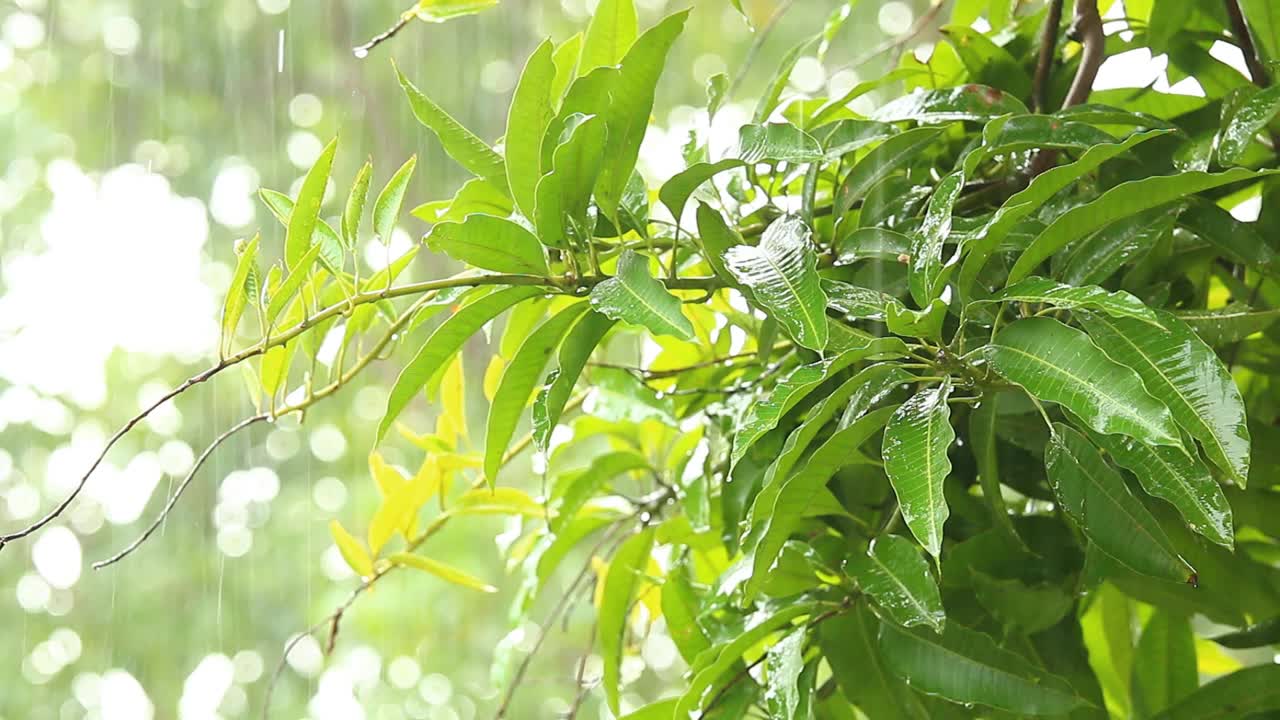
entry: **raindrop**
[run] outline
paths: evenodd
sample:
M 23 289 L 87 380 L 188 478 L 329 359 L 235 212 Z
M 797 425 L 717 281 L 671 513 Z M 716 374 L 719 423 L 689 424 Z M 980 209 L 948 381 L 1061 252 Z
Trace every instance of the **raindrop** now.
M 367 49 L 363 47 L 358 47 L 353 49 L 353 55 L 358 59 L 366 59 L 369 53 Z

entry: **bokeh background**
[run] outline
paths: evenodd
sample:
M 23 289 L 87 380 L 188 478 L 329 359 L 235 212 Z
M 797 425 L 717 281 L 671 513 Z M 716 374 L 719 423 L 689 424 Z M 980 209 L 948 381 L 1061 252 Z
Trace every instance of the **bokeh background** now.
M 438 26 L 415 23 L 362 61 L 350 49 L 391 24 L 407 0 L 3 0 L 0 4 L 0 530 L 18 529 L 66 495 L 111 432 L 152 398 L 216 360 L 217 318 L 234 261 L 233 242 L 262 228 L 265 247 L 279 248 L 284 234 L 254 194 L 261 186 L 291 193 L 330 137 L 341 136 L 330 215 L 360 163 L 372 156 L 377 188 L 412 153 L 420 159 L 406 207 L 449 196 L 466 178 L 411 116 L 391 70 L 391 58 L 426 92 L 484 138 L 495 141 L 503 130 L 509 96 L 528 52 L 546 35 L 560 42 L 586 25 L 594 0 L 507 0 L 490 12 Z M 228 372 L 152 415 L 111 454 L 66 516 L 35 537 L 0 551 L 0 720 L 206 720 L 260 716 L 266 685 L 288 639 L 332 610 L 357 584 L 325 529 L 333 517 L 359 529 L 378 503 L 365 461 L 390 383 L 412 347 L 404 348 L 299 422 L 292 418 L 250 429 L 217 451 L 158 536 L 128 560 L 97 573 L 88 566 L 133 539 L 211 438 L 252 410 L 239 376 Z M 408 572 L 380 584 L 347 614 L 333 655 L 323 655 L 323 638 L 299 641 L 280 676 L 270 717 L 323 720 L 492 717 L 509 664 L 492 665 L 496 648 L 517 659 L 535 641 L 537 626 L 510 625 L 507 608 L 514 585 L 497 558 L 507 527 L 494 520 L 455 525 L 433 541 L 433 553 L 502 586 L 501 594 L 481 596 Z M 746 11 L 763 26 L 783 4 L 789 10 L 761 43 L 726 0 L 693 0 L 694 14 L 662 82 L 641 168 L 653 188 L 682 167 L 680 149 L 691 127 L 705 128 L 705 80 L 717 72 L 738 73 L 750 53 L 756 57 L 715 128 L 731 132 L 749 116 L 752 100 L 790 46 L 818 31 L 843 0 L 745 0 Z M 804 56 L 790 78 L 789 93 L 836 94 L 893 66 L 898 48 L 871 55 L 886 39 L 906 33 L 931 6 L 927 0 L 863 0 L 821 61 Z M 550 718 L 566 712 L 576 693 L 574 673 L 588 639 L 578 611 L 564 628 L 554 628 L 513 707 L 512 718 Z M 642 646 L 648 670 L 629 665 L 631 707 L 658 696 L 682 671 L 674 646 L 658 628 Z M 427 227 L 406 214 L 391 244 L 394 254 L 417 242 Z M 421 253 L 405 279 L 448 275 L 447 261 Z M 637 0 L 643 26 L 691 1 Z M 383 449 L 389 461 L 416 468 L 419 450 L 395 437 Z M 481 340 L 467 347 L 469 376 L 480 378 L 490 349 Z M 383 246 L 372 239 L 361 254 L 370 271 L 387 263 Z M 428 428 L 432 409 L 420 402 L 404 418 L 410 427 Z M 926 53 L 936 34 L 932 24 L 900 50 Z M 1161 74 L 1149 57 L 1136 59 L 1141 84 Z M 483 419 L 484 398 L 474 382 L 471 419 Z M 591 698 L 578 717 L 608 716 L 598 699 Z

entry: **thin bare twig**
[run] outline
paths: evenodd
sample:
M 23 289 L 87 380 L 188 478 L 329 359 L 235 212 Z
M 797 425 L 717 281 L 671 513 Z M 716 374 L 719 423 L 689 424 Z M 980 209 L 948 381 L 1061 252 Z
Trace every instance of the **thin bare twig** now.
M 797 0 L 784 0 L 774 11 L 766 22 L 756 33 L 752 43 L 743 59 L 726 95 L 730 97 L 735 95 L 758 56 L 769 36 L 783 17 L 791 8 Z

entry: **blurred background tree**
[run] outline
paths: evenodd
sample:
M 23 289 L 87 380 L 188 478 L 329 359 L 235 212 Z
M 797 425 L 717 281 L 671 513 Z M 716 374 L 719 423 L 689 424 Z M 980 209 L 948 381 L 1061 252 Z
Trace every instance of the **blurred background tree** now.
M 361 61 L 351 50 L 395 21 L 405 0 L 12 0 L 0 14 L 0 529 L 29 523 L 66 495 L 110 432 L 147 402 L 208 363 L 216 351 L 218 306 L 234 265 L 233 242 L 257 229 L 282 234 L 255 194 L 260 187 L 295 193 L 302 174 L 334 134 L 343 143 L 334 177 L 350 178 L 365 155 L 376 157 L 375 188 L 410 154 L 420 158 L 407 203 L 448 196 L 466 177 L 410 114 L 388 59 L 483 138 L 496 140 L 522 60 L 544 36 L 562 41 L 585 25 L 593 0 L 507 0 L 500 9 L 440 26 L 415 23 Z M 69 515 L 31 541 L 5 549 L 0 564 L 0 720 L 255 717 L 285 642 L 340 604 L 355 582 L 325 530 L 330 518 L 368 517 L 378 500 L 365 457 L 397 367 L 388 363 L 312 411 L 305 428 L 294 420 L 250 429 L 219 450 L 156 540 L 121 564 L 96 573 L 87 566 L 132 539 L 205 444 L 247 411 L 240 380 L 232 372 L 157 414 L 113 452 Z M 329 658 L 322 637 L 300 641 L 280 676 L 271 717 L 464 720 L 491 716 L 500 698 L 494 681 L 512 668 L 492 662 L 495 649 L 526 650 L 537 633 L 503 623 L 511 582 L 497 596 L 475 596 L 417 574 L 398 578 L 353 609 Z M 853 11 L 820 62 L 812 45 L 797 64 L 787 92 L 833 96 L 895 65 L 899 52 L 930 44 L 952 3 L 744 0 L 755 34 L 728 3 L 700 0 L 659 88 L 658 108 L 675 108 L 648 135 L 640 165 L 653 187 L 682 167 L 680 149 L 691 126 L 705 122 L 707 78 L 726 71 L 740 88 L 715 125 L 735 132 L 784 54 L 843 6 Z M 572 703 L 576 659 L 587 642 L 584 625 L 551 635 L 508 717 L 546 719 Z M 493 542 L 503 542 L 502 521 L 450 528 L 435 546 L 492 580 L 502 577 Z M 670 640 L 656 634 L 644 654 L 654 672 L 635 686 L 654 695 L 683 670 Z M 396 255 L 417 240 L 426 227 L 406 215 L 390 246 Z M 414 467 L 418 451 L 404 441 L 384 444 L 388 461 Z M 491 349 L 475 342 L 467 349 L 469 378 L 481 378 Z M 405 279 L 430 279 L 453 271 L 420 257 Z M 641 26 L 676 8 L 675 1 L 642 0 Z M 386 264 L 385 247 L 372 240 L 363 254 L 369 272 Z M 425 403 L 402 418 L 410 428 L 428 426 Z M 480 383 L 469 384 L 472 419 L 483 417 Z M 608 714 L 592 704 L 579 717 Z

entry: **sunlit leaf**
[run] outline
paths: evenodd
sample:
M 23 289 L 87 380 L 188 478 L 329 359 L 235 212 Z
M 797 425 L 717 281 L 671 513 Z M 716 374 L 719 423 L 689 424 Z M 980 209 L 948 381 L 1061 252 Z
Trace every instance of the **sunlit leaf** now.
M 501 156 L 427 97 L 397 69 L 400 84 L 408 97 L 415 117 L 438 137 L 446 152 L 464 168 L 476 176 L 484 179 L 505 191 L 507 187 L 505 164 Z
M 769 225 L 758 246 L 740 245 L 730 248 L 725 259 L 726 268 L 744 286 L 750 290 L 754 299 L 776 319 L 799 345 L 820 351 L 826 347 L 829 336 L 825 311 L 827 301 L 816 270 L 816 255 L 808 229 L 799 218 L 783 218 Z
M 1254 667 L 1247 668 L 1213 680 L 1157 715 L 1154 720 L 1245 720 L 1249 718 L 1261 718 L 1272 712 L 1280 709 L 1280 664 L 1267 663 Z
M 486 593 L 498 592 L 496 588 L 458 569 L 446 564 L 424 556 L 410 553 L 395 553 L 389 557 L 392 564 L 413 568 L 433 575 L 452 584 Z
M 1162 609 L 1156 609 L 1147 621 L 1137 646 L 1133 674 L 1133 699 L 1135 710 L 1141 717 L 1151 717 L 1195 691 L 1198 685 L 1198 678 L 1194 637 L 1189 619 Z
M 323 150 L 305 177 L 297 199 L 289 219 L 285 243 L 286 268 L 294 271 L 312 246 L 312 237 L 315 230 L 337 147 L 337 140 L 333 139 Z
M 594 287 L 590 296 L 591 306 L 599 313 L 613 319 L 644 327 L 656 335 L 668 335 L 687 340 L 693 338 L 693 326 L 683 313 L 680 300 L 668 292 L 663 284 L 649 273 L 649 262 L 647 257 L 628 250 L 623 252 L 618 262 L 617 274 Z
M 476 267 L 502 273 L 546 276 L 549 272 L 541 244 L 528 230 L 511 221 L 490 215 L 472 214 L 460 223 L 440 223 L 434 226 L 425 241 L 432 250 L 445 253 L 457 260 Z
M 608 573 L 604 580 L 603 594 L 599 616 L 599 627 L 600 649 L 603 660 L 603 675 L 602 684 L 611 710 L 618 715 L 620 703 L 622 651 L 625 638 L 627 618 L 653 545 L 654 529 L 648 528 L 634 535 L 624 542 L 611 559 Z
M 555 101 L 552 96 L 552 87 L 556 74 L 553 58 L 554 46 L 548 38 L 538 46 L 528 60 L 516 86 L 507 118 L 507 129 L 504 142 L 504 152 L 508 183 L 516 205 L 527 218 L 534 218 L 536 184 L 542 176 L 542 143 L 546 130 L 555 114 Z
M 373 212 L 373 226 L 375 234 L 383 244 L 389 244 L 400 214 L 406 192 L 417 162 L 417 157 L 413 156 L 392 176 L 375 201 Z
M 1116 317 L 1133 318 L 1158 327 L 1160 323 L 1154 311 L 1133 295 L 1123 291 L 1110 292 L 1093 285 L 1077 287 L 1060 283 L 1053 280 L 1033 276 L 1011 286 L 993 296 L 989 302 L 1013 302 L 1039 303 L 1071 309 L 1091 309 Z
M 599 66 L 614 66 L 619 64 L 635 41 L 638 33 L 638 19 L 633 0 L 601 0 L 593 12 L 584 37 L 578 72 L 583 75 Z
M 330 521 L 329 526 L 330 533 L 343 558 L 351 569 L 360 577 L 370 577 L 374 575 L 372 561 L 366 548 L 348 532 L 342 526 L 336 519 Z

